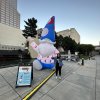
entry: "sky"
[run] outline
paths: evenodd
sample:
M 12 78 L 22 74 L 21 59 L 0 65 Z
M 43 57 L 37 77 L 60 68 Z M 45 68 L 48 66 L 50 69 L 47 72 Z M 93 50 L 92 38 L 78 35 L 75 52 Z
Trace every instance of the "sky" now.
M 17 6 L 18 8 L 18 12 L 19 12 L 21 17 L 20 18 L 20 29 L 24 29 L 25 21 L 24 23 L 24 19 L 26 22 L 28 18 L 31 18 L 33 17 L 38 20 L 37 24 L 38 28 L 44 28 L 44 27 L 48 21 L 52 16 L 55 16 L 55 31 L 57 32 L 68 29 L 73 28 L 75 28 L 80 35 L 80 43 L 82 44 L 86 44 L 99 45 L 100 37 L 100 0 L 19 0 L 16 2 L 18 2 Z

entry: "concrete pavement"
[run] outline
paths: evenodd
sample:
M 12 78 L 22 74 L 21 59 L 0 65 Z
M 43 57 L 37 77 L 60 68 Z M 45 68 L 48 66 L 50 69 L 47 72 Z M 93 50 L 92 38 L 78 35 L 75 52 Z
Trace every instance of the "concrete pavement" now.
M 33 74 L 34 72 L 33 77 L 34 80 L 31 87 L 21 87 L 15 88 L 16 84 L 16 80 L 17 74 L 18 66 L 14 66 L 16 67 L 12 67 L 0 69 L 0 100 L 23 100 L 21 99 L 27 95 L 27 93 L 28 93 L 32 90 L 43 80 L 51 73 L 51 70 L 45 69 L 47 70 L 38 71 L 34 69 L 33 70 Z
M 64 61 L 64 65 L 62 71 L 62 80 L 60 80 L 55 78 L 55 74 L 37 93 L 30 99 L 33 100 L 100 100 L 100 56 L 96 56 L 95 59 L 96 60 L 87 60 L 85 61 L 85 65 L 83 66 L 79 65 L 76 63 L 72 62 L 68 62 Z
M 100 100 L 100 56 L 96 56 L 95 59 L 96 60 L 86 60 L 84 66 L 79 65 L 78 63 L 74 62 L 63 61 L 64 65 L 62 69 L 62 79 L 60 80 L 55 78 L 55 75 L 54 75 L 29 99 L 32 100 Z M 34 81 L 33 82 L 32 87 L 23 87 L 15 88 L 16 77 L 17 69 L 19 67 L 15 66 L 17 67 L 12 67 L 8 68 L 0 69 L 0 100 L 20 100 L 36 86 L 40 83 L 40 81 L 46 78 L 51 72 L 51 70 L 46 70 L 38 71 L 34 69 L 34 73 L 33 77 Z

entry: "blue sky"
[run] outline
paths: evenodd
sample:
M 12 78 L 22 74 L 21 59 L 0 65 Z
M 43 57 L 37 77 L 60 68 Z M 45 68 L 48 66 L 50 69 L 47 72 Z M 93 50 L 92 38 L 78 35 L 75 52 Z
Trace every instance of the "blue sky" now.
M 38 28 L 44 28 L 45 24 L 47 23 L 51 16 L 55 16 L 55 29 L 57 32 L 60 31 L 72 28 L 75 28 L 78 32 L 79 33 L 81 38 L 80 39 L 80 43 L 88 44 L 99 45 L 100 37 L 100 0 L 18 0 L 18 10 L 21 16 L 20 27 L 22 29 L 24 29 L 24 24 L 25 26 L 24 20 L 26 20 L 33 17 L 38 20 L 37 24 Z

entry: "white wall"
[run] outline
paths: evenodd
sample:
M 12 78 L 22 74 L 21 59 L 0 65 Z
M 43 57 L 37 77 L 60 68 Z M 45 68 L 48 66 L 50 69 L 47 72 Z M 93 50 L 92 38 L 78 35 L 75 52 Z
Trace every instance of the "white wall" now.
M 19 29 L 11 27 L 8 26 L 0 23 L 0 46 L 1 44 L 0 48 L 2 45 L 5 46 L 9 47 L 7 46 L 12 47 L 10 46 L 15 47 L 17 48 L 18 47 L 23 47 L 21 48 L 25 47 L 26 39 L 22 34 L 24 33 Z

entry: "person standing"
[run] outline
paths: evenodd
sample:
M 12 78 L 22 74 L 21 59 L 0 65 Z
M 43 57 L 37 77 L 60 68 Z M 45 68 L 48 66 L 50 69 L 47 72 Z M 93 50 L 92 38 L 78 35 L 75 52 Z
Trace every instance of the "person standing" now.
M 56 67 L 56 80 L 58 77 L 58 72 L 59 74 L 59 79 L 61 79 L 61 70 L 63 65 L 62 61 L 61 56 L 60 54 L 57 54 Z

